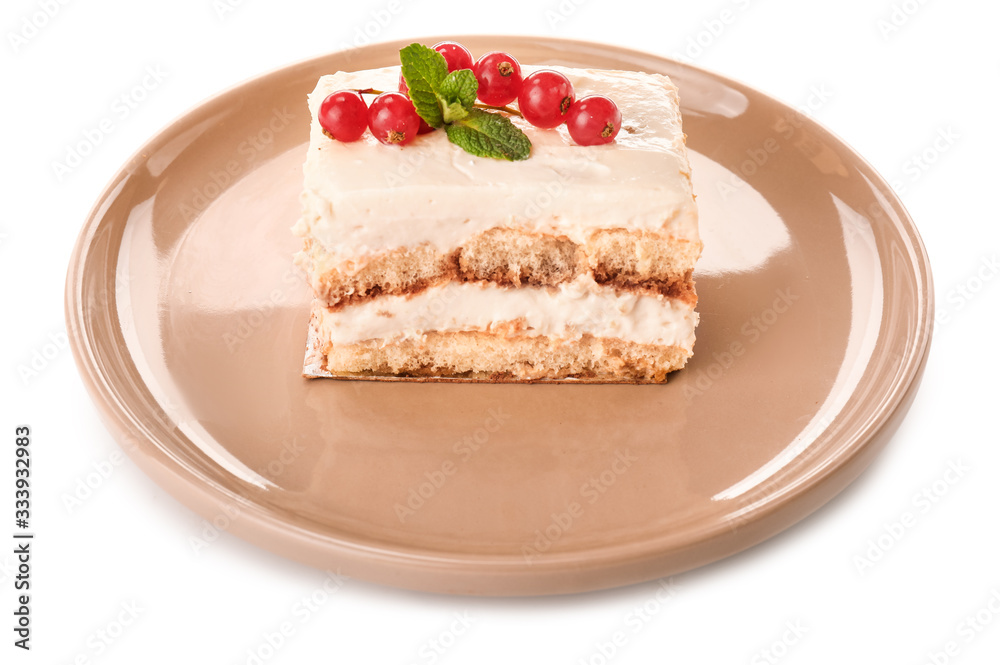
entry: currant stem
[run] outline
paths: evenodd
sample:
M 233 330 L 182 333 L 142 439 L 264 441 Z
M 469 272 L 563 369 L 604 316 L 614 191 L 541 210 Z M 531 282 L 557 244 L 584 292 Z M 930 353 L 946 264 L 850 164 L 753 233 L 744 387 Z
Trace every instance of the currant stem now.
M 523 114 L 519 111 L 509 106 L 500 106 L 488 105 L 480 103 L 474 103 L 472 107 L 483 109 L 488 109 L 500 111 L 523 118 Z
M 511 115 L 515 115 L 519 117 L 523 117 L 521 112 L 509 106 L 498 106 L 483 104 L 478 102 L 473 104 L 475 108 L 495 110 L 507 113 Z M 362 89 L 352 89 L 359 94 L 370 94 L 379 95 L 383 93 L 383 91 L 372 88 L 366 88 Z

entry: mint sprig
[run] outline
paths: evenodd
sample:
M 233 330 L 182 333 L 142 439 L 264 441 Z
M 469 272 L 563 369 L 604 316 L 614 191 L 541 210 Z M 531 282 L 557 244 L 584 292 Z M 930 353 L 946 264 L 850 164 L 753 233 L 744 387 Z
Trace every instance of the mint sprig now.
M 446 60 L 440 53 L 424 45 L 414 43 L 400 50 L 402 74 L 408 88 L 410 98 L 418 115 L 429 125 L 436 128 L 444 126 L 449 140 L 473 155 L 515 161 L 530 157 L 531 143 L 525 134 L 504 115 L 474 107 L 479 83 L 471 69 L 463 69 L 448 73 Z

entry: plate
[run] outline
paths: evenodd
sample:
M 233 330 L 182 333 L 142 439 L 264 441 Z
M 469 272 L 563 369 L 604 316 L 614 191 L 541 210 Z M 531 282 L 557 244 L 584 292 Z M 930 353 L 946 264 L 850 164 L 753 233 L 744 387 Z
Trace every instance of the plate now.
M 694 358 L 665 385 L 507 385 L 306 380 L 301 375 L 309 292 L 290 262 L 299 241 L 288 230 L 296 218 L 309 125 L 305 97 L 323 73 L 392 65 L 403 42 L 381 44 L 324 56 L 271 72 L 222 92 L 175 121 L 143 146 L 106 187 L 80 234 L 68 271 L 66 307 L 69 335 L 80 372 L 106 424 L 145 473 L 204 518 L 260 546 L 302 562 L 384 584 L 447 593 L 506 595 L 569 593 L 634 583 L 687 570 L 749 548 L 805 517 L 848 485 L 886 444 L 914 397 L 929 349 L 933 304 L 928 260 L 912 221 L 883 179 L 843 142 L 805 116 L 762 93 L 704 70 L 626 48 L 551 38 L 462 36 L 473 53 L 505 49 L 525 62 L 663 72 L 679 85 L 705 247 L 696 275 L 701 318 Z

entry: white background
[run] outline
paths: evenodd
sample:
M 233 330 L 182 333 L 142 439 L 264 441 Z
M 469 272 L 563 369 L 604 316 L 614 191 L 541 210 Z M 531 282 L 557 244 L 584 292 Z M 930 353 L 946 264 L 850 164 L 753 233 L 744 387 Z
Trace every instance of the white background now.
M 1 437 L 0 534 L 8 532 L 14 425 L 28 422 L 34 429 L 34 647 L 29 654 L 13 647 L 11 550 L 1 547 L 0 661 L 42 663 L 246 663 L 248 650 L 259 648 L 269 663 L 413 662 L 678 663 L 996 663 L 1000 649 L 1000 518 L 997 430 L 997 332 L 1000 284 L 994 263 L 1000 250 L 997 209 L 998 4 L 984 1 L 848 0 L 824 3 L 783 0 L 639 3 L 620 0 L 478 3 L 401 2 L 375 40 L 469 33 L 525 33 L 595 40 L 688 59 L 798 106 L 821 88 L 830 98 L 812 113 L 898 186 L 931 254 L 938 308 L 949 320 L 938 325 L 923 385 L 909 416 L 882 455 L 848 490 L 808 519 L 766 543 L 722 562 L 672 578 L 673 596 L 660 603 L 655 583 L 561 598 L 495 600 L 417 594 L 350 580 L 301 620 L 295 604 L 323 586 L 324 573 L 274 556 L 226 534 L 196 555 L 189 542 L 205 525 L 125 460 L 78 506 L 68 509 L 63 499 L 97 466 L 108 466 L 118 448 L 101 424 L 65 347 L 53 353 L 63 331 L 63 284 L 71 247 L 92 203 L 118 168 L 149 136 L 209 95 L 259 73 L 350 44 L 373 15 L 388 15 L 389 0 L 351 2 L 185 0 L 158 4 L 120 0 L 50 3 L 53 14 L 36 32 L 26 26 L 46 2 L 6 0 L 0 17 L 2 74 L 0 169 L 5 214 L 0 215 Z M 146 67 L 160 68 L 165 77 L 74 171 L 58 181 L 51 164 L 109 112 L 117 97 L 142 82 Z M 430 645 L 453 627 L 455 614 L 467 613 L 472 625 L 445 652 L 430 659 Z M 265 637 L 290 620 L 295 632 L 272 654 Z M 879 537 L 890 546 L 872 566 L 858 566 Z M 908 511 L 917 521 L 896 540 L 886 533 Z M 618 630 L 626 642 L 605 660 L 599 649 Z M 913 496 L 935 486 L 941 493 L 925 511 Z M 25 375 L 37 351 L 52 356 L 35 375 Z M 645 607 L 653 613 L 637 632 L 635 609 Z M 969 468 L 960 478 L 947 474 L 950 463 Z M 934 163 L 919 167 L 913 158 L 925 153 Z M 958 138 L 934 146 L 940 131 Z M 138 617 L 131 621 L 122 603 L 135 605 Z M 952 640 L 958 654 L 943 653 Z

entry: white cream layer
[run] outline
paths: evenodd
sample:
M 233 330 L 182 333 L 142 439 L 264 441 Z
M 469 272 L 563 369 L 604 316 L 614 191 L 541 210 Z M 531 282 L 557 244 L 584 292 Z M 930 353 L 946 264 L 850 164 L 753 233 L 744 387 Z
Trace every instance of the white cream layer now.
M 312 117 L 311 138 L 304 169 L 303 215 L 294 232 L 302 236 L 311 235 L 338 259 L 355 259 L 397 247 L 430 243 L 445 253 L 477 234 L 499 225 L 566 236 L 576 242 L 585 242 L 590 232 L 601 227 L 668 232 L 678 238 L 698 240 L 697 217 L 675 86 L 664 76 L 625 71 L 554 68 L 568 75 L 578 97 L 599 92 L 614 99 L 622 111 L 623 128 L 613 143 L 601 146 L 575 146 L 564 127 L 540 130 L 517 118 L 512 119 L 527 133 L 533 145 L 530 158 L 515 162 L 473 156 L 450 142 L 442 130 L 419 136 L 403 147 L 380 145 L 368 131 L 358 142 L 340 143 L 324 136 L 316 118 L 321 102 L 330 92 L 350 88 L 396 89 L 399 67 L 324 75 L 308 99 Z M 525 74 L 539 67 L 524 66 Z
M 487 282 L 452 283 L 427 289 L 413 296 L 384 296 L 336 311 L 322 310 L 321 326 L 333 343 L 347 344 L 374 339 L 395 340 L 418 337 L 429 331 L 450 332 L 490 330 L 493 325 L 520 320 L 528 327 L 524 334 L 576 339 L 585 334 L 622 339 L 636 343 L 680 346 L 690 351 L 693 347 L 698 314 L 687 304 L 657 295 L 618 294 L 612 289 L 600 286 L 584 275 L 573 282 L 554 287 L 532 287 L 506 288 Z

